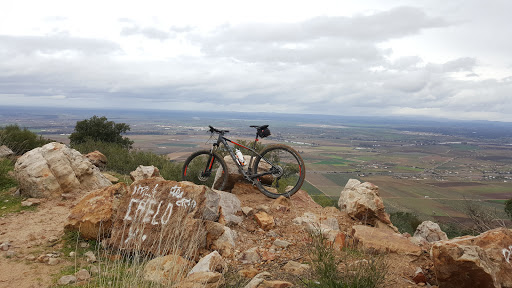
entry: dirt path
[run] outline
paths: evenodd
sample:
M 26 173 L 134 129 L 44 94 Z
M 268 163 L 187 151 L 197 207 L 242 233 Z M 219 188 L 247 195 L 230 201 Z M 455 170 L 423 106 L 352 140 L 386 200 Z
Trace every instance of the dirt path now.
M 0 261 L 0 287 L 14 287 L 18 288 L 33 287 L 51 287 L 53 279 L 52 275 L 58 273 L 63 266 L 68 264 L 62 263 L 52 266 L 32 260 L 27 260 L 27 257 L 33 256 L 37 257 L 44 253 L 49 253 L 53 251 L 51 240 L 58 239 L 63 235 L 63 228 L 68 215 L 71 203 L 67 203 L 56 200 L 43 202 L 35 211 L 23 211 L 18 213 L 12 214 L 0 219 L 0 243 L 9 242 L 12 246 L 8 249 L 15 252 L 15 256 L 11 258 L 6 258 L 7 252 L 1 252 Z

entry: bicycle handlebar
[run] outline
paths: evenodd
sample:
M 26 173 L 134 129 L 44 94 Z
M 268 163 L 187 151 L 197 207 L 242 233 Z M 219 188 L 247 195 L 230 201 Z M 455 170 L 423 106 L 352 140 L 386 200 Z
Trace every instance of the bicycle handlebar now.
M 210 130 L 208 131 L 211 133 L 217 133 L 222 134 L 227 133 L 230 131 L 228 130 L 220 130 L 215 128 L 210 125 L 209 126 Z

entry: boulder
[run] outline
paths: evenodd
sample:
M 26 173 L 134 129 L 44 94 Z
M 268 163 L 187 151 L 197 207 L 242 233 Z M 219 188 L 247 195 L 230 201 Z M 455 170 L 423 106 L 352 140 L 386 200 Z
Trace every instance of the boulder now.
M 413 237 L 423 239 L 430 243 L 443 240 L 448 240 L 448 238 L 445 232 L 443 232 L 438 224 L 431 221 L 423 221 L 417 228 L 415 232 Z
M 392 226 L 389 216 L 385 211 L 385 208 L 382 200 L 379 195 L 378 187 L 373 184 L 368 182 L 362 183 L 355 179 L 350 179 L 341 193 L 338 203 L 341 211 L 345 211 L 350 217 L 360 220 L 367 224 L 375 225 L 377 219 L 378 220 L 388 225 Z
M 177 255 L 168 255 L 166 256 L 158 257 L 150 261 L 145 265 L 144 270 L 143 276 L 145 280 L 157 283 L 161 285 L 166 285 L 182 281 L 187 275 L 193 265 L 193 263 Z
M 103 154 L 100 152 L 96 150 L 85 155 L 86 158 L 94 165 L 99 168 L 105 168 L 107 164 L 107 157 Z
M 151 166 L 147 166 L 139 165 L 136 169 L 135 171 L 130 172 L 130 177 L 134 182 L 137 181 L 153 178 L 159 178 L 163 179 L 160 175 L 159 170 L 157 167 Z
M 113 226 L 111 237 L 104 243 L 116 249 L 149 253 L 156 255 L 178 254 L 195 259 L 200 250 L 206 248 L 207 231 L 206 227 L 208 221 L 204 221 L 206 215 L 210 215 L 210 209 L 206 209 L 208 196 L 211 193 L 218 194 L 206 186 L 185 182 L 167 181 L 160 178 L 151 178 L 134 182 L 130 187 L 130 192 L 121 198 Z
M 86 239 L 99 240 L 110 235 L 112 228 L 113 218 L 117 211 L 121 197 L 128 194 L 128 186 L 123 183 L 118 183 L 118 184 L 101 189 L 96 190 L 83 197 L 71 210 L 66 224 L 64 229 L 71 231 L 79 231 L 82 238 Z
M 98 168 L 92 164 L 81 154 L 77 151 L 57 142 L 53 142 L 34 149 L 26 153 L 18 159 L 15 165 L 14 172 L 19 185 L 22 196 L 38 198 L 55 198 L 59 197 L 63 194 L 83 194 L 90 191 L 112 185 L 101 173 Z
M 504 228 L 498 228 L 483 233 L 477 236 L 464 236 L 445 241 L 434 242 L 431 252 L 432 257 L 439 287 L 512 287 L 512 230 Z
M 191 274 L 182 281 L 174 286 L 172 287 L 181 288 L 215 288 L 222 287 L 225 281 L 223 275 L 217 272 L 197 272 L 192 274 Z
M 387 229 L 380 229 L 363 225 L 354 225 L 352 228 L 352 236 L 355 242 L 363 249 L 381 253 L 395 253 L 401 255 L 421 256 L 422 249 L 418 246 L 410 242 L 408 238 Z
M 211 253 L 200 259 L 198 263 L 190 270 L 189 275 L 194 273 L 201 272 L 217 272 L 222 273 L 227 270 L 227 265 L 220 254 L 216 251 L 211 252 Z
M 9 157 L 13 155 L 14 155 L 14 153 L 10 148 L 5 145 L 1 145 L 3 146 L 0 146 L 0 158 L 4 158 Z
M 226 191 L 231 191 L 234 187 L 236 183 L 245 181 L 243 175 L 239 172 L 238 167 L 234 162 L 230 155 L 226 155 L 223 160 L 226 162 L 228 175 L 228 179 L 223 190 Z M 272 181 L 272 175 L 262 177 L 261 182 L 267 183 Z M 260 161 L 259 166 L 263 168 L 268 170 L 271 166 L 267 163 L 263 161 Z M 244 155 L 245 165 L 245 169 L 249 163 L 251 156 L 249 155 Z M 219 173 L 221 170 L 216 171 Z
M 291 260 L 284 265 L 282 269 L 286 272 L 290 273 L 294 275 L 299 275 L 303 274 L 308 270 L 310 269 L 310 265 L 306 264 L 302 264 L 298 262 L 294 261 Z
M 221 191 L 216 191 L 220 196 L 219 207 L 220 205 L 220 218 L 218 221 L 223 224 L 229 225 L 230 224 L 240 224 L 242 221 L 242 217 L 239 216 L 242 214 L 241 209 L 241 203 L 237 196 L 233 194 L 227 192 Z
M 211 247 L 211 249 L 217 250 L 222 256 L 227 257 L 231 257 L 234 255 L 236 243 L 235 245 L 236 233 L 228 227 L 224 226 L 223 229 L 224 231 L 219 238 L 214 241 Z

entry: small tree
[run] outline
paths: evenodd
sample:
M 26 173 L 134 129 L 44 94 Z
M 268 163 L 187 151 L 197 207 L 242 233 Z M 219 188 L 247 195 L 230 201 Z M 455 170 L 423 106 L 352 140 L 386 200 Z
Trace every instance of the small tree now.
M 39 135 L 39 136 L 26 128 L 21 129 L 18 125 L 14 124 L 15 125 L 9 125 L 5 127 L 0 127 L 0 146 L 5 145 L 18 155 L 21 155 L 28 151 L 46 144 L 52 142 L 52 140 L 46 139 Z
M 121 134 L 130 130 L 130 125 L 123 123 L 116 123 L 112 121 L 108 121 L 105 116 L 100 117 L 94 116 L 89 119 L 78 121 L 73 132 L 69 137 L 71 146 L 78 144 L 84 143 L 89 140 L 103 142 L 114 143 L 118 144 L 124 148 L 131 148 L 133 141 L 126 137 L 122 137 Z

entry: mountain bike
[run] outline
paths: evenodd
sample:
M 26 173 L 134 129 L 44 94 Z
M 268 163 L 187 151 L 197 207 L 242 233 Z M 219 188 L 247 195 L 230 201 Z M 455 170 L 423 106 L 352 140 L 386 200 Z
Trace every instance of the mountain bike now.
M 260 138 L 264 138 L 270 135 L 269 125 L 249 126 L 256 129 L 256 136 L 251 148 L 224 137 L 230 130 L 222 130 L 209 126 L 210 140 L 216 133 L 218 137 L 211 149 L 198 151 L 189 156 L 185 161 L 182 172 L 182 180 L 193 182 L 200 185 L 205 185 L 213 189 L 223 190 L 228 182 L 229 171 L 226 162 L 217 152 L 227 151 L 242 176 L 256 187 L 265 195 L 272 198 L 277 198 L 282 195 L 289 197 L 300 189 L 305 178 L 305 164 L 297 151 L 287 145 L 279 144 L 268 145 L 260 152 L 256 152 L 256 144 Z M 243 148 L 247 156 L 244 158 L 238 147 Z M 232 147 L 229 143 L 237 145 Z M 246 160 L 250 154 L 250 160 Z

